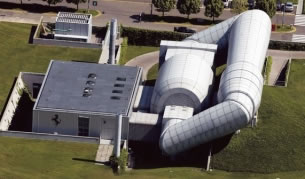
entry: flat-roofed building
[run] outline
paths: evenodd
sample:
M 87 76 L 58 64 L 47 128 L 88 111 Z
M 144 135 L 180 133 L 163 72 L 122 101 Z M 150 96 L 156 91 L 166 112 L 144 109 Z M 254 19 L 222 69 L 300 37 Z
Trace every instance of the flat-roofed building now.
M 110 140 L 115 138 L 117 115 L 121 113 L 123 117 L 122 128 L 122 139 L 127 139 L 128 133 L 128 125 L 142 73 L 142 68 L 134 67 L 90 63 L 76 62 L 56 61 L 52 60 L 49 66 L 35 104 L 33 111 L 32 131 L 42 133 L 56 133 L 60 134 L 84 136 L 99 137 Z
M 91 37 L 92 33 L 92 15 L 90 14 L 73 13 L 63 12 L 59 12 L 57 15 L 55 25 L 55 30 L 54 28 L 55 34 L 55 39 L 67 40 L 78 41 L 90 42 Z

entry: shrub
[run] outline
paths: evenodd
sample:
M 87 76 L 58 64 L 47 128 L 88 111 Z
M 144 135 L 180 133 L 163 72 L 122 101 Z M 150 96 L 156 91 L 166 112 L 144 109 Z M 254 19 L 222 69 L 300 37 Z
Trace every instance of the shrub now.
M 305 49 L 305 43 L 292 42 L 284 41 L 276 41 L 270 40 L 269 45 L 269 49 L 287 50 L 292 51 L 304 51 Z
M 264 75 L 265 79 L 265 83 L 268 84 L 270 74 L 271 70 L 272 62 L 272 57 L 270 56 L 268 56 L 266 60 L 265 71 L 265 77 Z
M 109 158 L 110 164 L 113 169 L 115 173 L 119 174 L 123 173 L 126 169 L 127 162 L 128 156 L 128 151 L 126 149 L 122 149 L 119 158 L 118 158 L 113 155 Z M 118 168 L 119 166 L 119 170 Z
M 122 27 L 121 25 L 121 36 L 123 37 L 127 37 L 128 39 L 128 45 L 150 46 L 159 46 L 162 39 L 163 40 L 167 40 L 180 41 L 184 39 L 190 35 L 188 34 L 184 34 L 175 32 L 167 31 L 157 31 L 153 30 L 141 29 L 130 27 Z

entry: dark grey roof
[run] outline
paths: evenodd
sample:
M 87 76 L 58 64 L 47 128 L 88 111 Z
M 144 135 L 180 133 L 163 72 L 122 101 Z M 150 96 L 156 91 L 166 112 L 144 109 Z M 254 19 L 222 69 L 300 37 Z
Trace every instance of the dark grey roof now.
M 116 65 L 100 64 L 76 62 L 52 61 L 49 67 L 44 84 L 41 89 L 40 95 L 37 100 L 36 109 L 45 108 L 65 110 L 70 110 L 119 114 L 117 113 L 127 114 L 137 79 L 140 71 L 139 67 L 118 66 Z

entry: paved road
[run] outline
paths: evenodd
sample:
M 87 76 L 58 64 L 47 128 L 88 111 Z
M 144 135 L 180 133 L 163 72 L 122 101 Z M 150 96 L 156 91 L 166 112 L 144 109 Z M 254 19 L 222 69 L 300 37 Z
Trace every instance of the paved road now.
M 91 9 L 99 10 L 105 13 L 98 17 L 94 18 L 94 25 L 103 26 L 112 18 L 117 18 L 119 22 L 126 26 L 130 26 L 143 28 L 163 30 L 173 30 L 173 27 L 180 24 L 174 24 L 154 23 L 146 22 L 138 23 L 135 17 L 139 15 L 142 11 L 143 12 L 150 15 L 151 7 L 150 0 L 98 0 L 98 6 L 96 7 L 90 6 Z M 41 15 L 36 13 L 17 13 L 12 11 L 8 12 L 0 9 L 0 16 L 3 15 L 7 17 L 17 17 L 27 19 L 25 18 L 33 19 L 38 21 Z M 284 20 L 285 24 L 294 24 L 294 15 L 290 13 L 286 13 L 284 17 L 285 21 Z M 222 15 L 218 19 L 224 20 L 230 17 L 234 16 L 229 9 L 225 9 Z M 200 13 L 190 16 L 191 18 L 210 19 L 203 15 L 205 10 L 202 8 Z M 282 15 L 277 13 L 272 19 L 273 23 L 282 23 Z M 55 14 L 44 14 L 45 21 L 53 21 L 54 23 L 55 17 L 54 19 Z M 28 3 L 47 4 L 41 0 L 23 0 L 24 4 Z M 176 16 L 180 16 L 185 17 L 185 15 L 182 15 L 175 9 L 165 15 Z M 73 4 L 69 4 L 64 0 L 63 2 L 56 5 L 57 6 L 65 6 L 74 8 L 77 7 Z M 206 28 L 205 26 L 191 25 L 191 27 L 199 31 Z M 276 35 L 273 37 L 283 41 L 288 38 L 285 36 L 283 37 L 280 35 Z M 19 3 L 19 0 L 0 0 L 4 2 L 10 2 Z M 83 4 L 79 4 L 79 8 L 86 9 L 87 7 L 87 3 Z M 161 15 L 162 13 L 153 8 L 153 14 Z M 305 32 L 305 26 L 304 29 Z
M 158 63 L 159 53 L 159 51 L 155 52 L 153 52 L 142 55 L 135 58 L 129 61 L 126 65 L 131 66 L 138 66 L 143 67 L 143 76 L 144 80 L 146 79 L 147 75 L 147 73 L 152 66 L 157 63 Z M 278 65 L 278 70 L 281 66 L 281 63 L 283 63 L 283 60 L 291 58 L 294 59 L 305 59 L 305 52 L 303 51 L 290 51 L 274 50 L 270 50 L 270 48 L 267 52 L 267 56 L 272 56 L 273 58 L 273 62 Z M 274 75 L 273 73 L 274 78 L 276 77 L 278 72 L 274 71 Z M 279 60 L 279 62 L 276 61 Z

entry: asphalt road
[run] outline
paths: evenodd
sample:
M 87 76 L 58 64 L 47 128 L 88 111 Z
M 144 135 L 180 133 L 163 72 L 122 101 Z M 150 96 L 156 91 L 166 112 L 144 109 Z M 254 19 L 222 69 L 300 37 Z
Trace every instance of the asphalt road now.
M 141 28 L 161 30 L 172 30 L 176 26 L 181 26 L 181 24 L 170 23 L 144 22 L 139 23 L 136 17 L 142 12 L 150 15 L 151 7 L 150 0 L 98 0 L 98 6 L 94 7 L 90 3 L 90 9 L 95 9 L 104 13 L 101 16 L 95 17 L 92 23 L 97 26 L 103 26 L 113 18 L 117 18 L 118 22 L 126 26 L 129 26 Z M 0 21 L 2 16 L 8 18 L 18 18 L 17 20 L 23 21 L 24 20 L 29 19 L 34 22 L 40 19 L 41 14 L 36 13 L 12 11 L 0 9 Z M 281 24 L 283 18 L 285 24 L 293 24 L 295 16 L 291 13 L 286 13 L 283 17 L 281 13 L 277 13 L 272 19 L 273 23 Z M 273 33 L 271 38 L 275 40 L 291 40 L 292 34 Z M 225 9 L 221 16 L 217 19 L 223 20 L 235 15 L 229 9 Z M 44 21 L 48 21 L 55 22 L 55 14 L 46 13 L 42 15 L 44 16 Z M 191 15 L 190 18 L 210 19 L 204 16 L 204 8 L 202 8 L 200 13 Z M 23 0 L 23 4 L 29 3 L 33 4 L 34 3 L 47 5 L 47 3 L 40 0 Z M 186 17 L 185 15 L 181 15 L 176 9 L 174 9 L 164 15 Z M 64 0 L 55 6 L 65 6 L 75 8 L 77 7 L 73 4 L 69 4 Z M 194 29 L 198 31 L 205 29 L 208 26 L 196 25 L 189 25 Z M 305 28 L 299 26 L 296 33 L 301 34 L 305 34 Z M 85 3 L 79 5 L 79 8 L 86 9 L 89 4 Z M 19 0 L 0 0 L 4 2 L 10 2 L 19 3 Z M 162 15 L 162 13 L 153 8 L 153 14 Z

